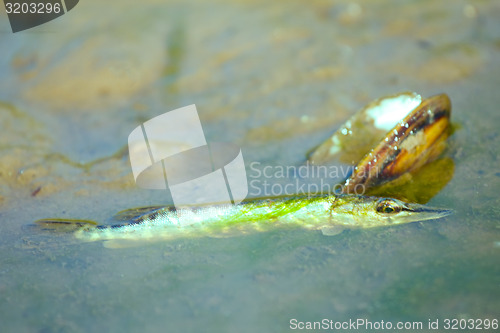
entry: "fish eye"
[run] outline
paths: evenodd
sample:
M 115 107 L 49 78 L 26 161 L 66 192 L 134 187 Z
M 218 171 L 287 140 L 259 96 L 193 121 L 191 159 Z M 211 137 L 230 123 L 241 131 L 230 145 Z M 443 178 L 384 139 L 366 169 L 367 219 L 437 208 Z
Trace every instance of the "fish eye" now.
M 396 202 L 396 201 L 389 199 L 380 199 L 377 204 L 376 210 L 380 213 L 391 214 L 397 213 L 401 211 L 402 209 L 401 205 Z

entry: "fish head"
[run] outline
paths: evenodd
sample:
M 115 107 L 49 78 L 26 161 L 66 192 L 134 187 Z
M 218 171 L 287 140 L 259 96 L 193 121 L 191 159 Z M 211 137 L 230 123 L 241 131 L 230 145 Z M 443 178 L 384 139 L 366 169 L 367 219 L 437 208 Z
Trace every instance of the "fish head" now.
M 345 196 L 337 199 L 333 202 L 330 209 L 332 220 L 347 226 L 366 228 L 381 226 L 395 225 L 441 218 L 451 214 L 452 210 L 430 207 L 424 205 L 413 203 L 408 203 L 397 199 L 391 198 L 368 197 L 362 196 Z

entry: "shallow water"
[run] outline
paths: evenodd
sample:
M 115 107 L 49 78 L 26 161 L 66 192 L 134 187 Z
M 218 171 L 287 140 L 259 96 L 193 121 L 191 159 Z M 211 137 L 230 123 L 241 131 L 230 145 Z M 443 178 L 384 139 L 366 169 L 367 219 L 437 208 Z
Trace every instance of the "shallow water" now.
M 469 2 L 414 1 L 404 6 L 395 1 L 330 3 L 326 1 L 274 3 L 262 2 L 191 2 L 123 1 L 108 3 L 86 0 L 57 20 L 27 31 L 11 34 L 5 15 L 1 16 L 0 107 L 0 332 L 172 331 L 253 332 L 280 332 L 289 330 L 292 317 L 300 321 L 365 319 L 373 321 L 422 321 L 439 319 L 442 331 L 445 318 L 500 318 L 500 225 L 499 114 L 500 96 L 496 91 L 500 81 L 500 6 L 495 1 Z M 331 238 L 314 231 L 280 231 L 230 238 L 183 239 L 128 249 L 107 250 L 101 243 L 79 243 L 69 235 L 46 234 L 25 226 L 44 217 L 78 218 L 105 221 L 116 212 L 130 207 L 170 203 L 167 193 L 136 188 L 127 155 L 123 152 L 129 133 L 143 121 L 175 108 L 196 103 L 208 141 L 233 141 L 242 147 L 249 177 L 253 177 L 250 163 L 259 162 L 261 166 L 296 166 L 303 162 L 306 152 L 326 139 L 350 115 L 372 99 L 409 89 L 425 96 L 446 92 L 452 100 L 452 121 L 457 124 L 449 154 L 455 161 L 454 178 L 428 205 L 454 209 L 455 214 L 444 219 L 388 228 L 348 231 Z M 281 184 L 295 181 L 292 177 L 271 180 Z

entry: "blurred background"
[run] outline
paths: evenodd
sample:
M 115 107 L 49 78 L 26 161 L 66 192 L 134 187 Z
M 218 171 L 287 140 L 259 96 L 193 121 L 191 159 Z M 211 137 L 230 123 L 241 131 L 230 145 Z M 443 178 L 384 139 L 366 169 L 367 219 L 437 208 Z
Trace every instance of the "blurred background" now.
M 500 3 L 496 1 L 276 1 L 127 1 L 83 0 L 68 13 L 41 26 L 13 34 L 4 10 L 0 16 L 0 232 L 0 332 L 170 331 L 253 332 L 281 332 L 289 330 L 292 317 L 302 321 L 365 319 L 376 321 L 423 321 L 426 328 L 427 320 L 500 318 L 500 271 L 498 263 L 500 248 L 499 94 L 500 72 Z M 105 221 L 117 211 L 138 206 L 166 204 L 172 201 L 165 193 L 136 188 L 131 171 L 126 147 L 128 134 L 145 120 L 183 106 L 196 103 L 207 140 L 233 142 L 241 147 L 247 167 L 254 161 L 266 165 L 298 165 L 304 161 L 306 152 L 323 141 L 354 112 L 373 99 L 402 91 L 415 91 L 425 96 L 446 92 L 452 100 L 452 120 L 456 127 L 449 155 L 456 161 L 453 180 L 428 204 L 453 209 L 455 214 L 445 220 L 405 225 L 400 227 L 346 232 L 333 238 L 314 231 L 273 232 L 234 238 L 183 239 L 131 249 L 108 250 L 99 243 L 80 244 L 67 235 L 40 234 L 25 226 L 44 217 L 77 218 Z

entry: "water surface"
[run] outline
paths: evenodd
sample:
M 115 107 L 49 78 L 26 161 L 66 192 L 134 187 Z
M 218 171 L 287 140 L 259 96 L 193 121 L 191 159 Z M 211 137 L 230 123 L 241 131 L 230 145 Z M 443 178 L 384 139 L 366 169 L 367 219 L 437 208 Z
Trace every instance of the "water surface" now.
M 144 331 L 281 332 L 289 330 L 291 318 L 303 321 L 366 319 L 374 321 L 420 321 L 468 318 L 500 318 L 500 231 L 499 112 L 500 43 L 499 6 L 495 1 L 467 2 L 412 1 L 403 5 L 396 1 L 285 2 L 191 2 L 124 1 L 103 3 L 85 0 L 61 18 L 25 32 L 10 34 L 6 17 L 1 17 L 0 108 L 0 327 L 1 332 L 31 332 Z M 24 226 L 44 217 L 79 218 L 103 221 L 124 208 L 171 203 L 167 193 L 143 190 L 135 187 L 125 147 L 129 133 L 141 122 L 175 108 L 196 103 L 208 141 L 231 141 L 241 146 L 250 177 L 250 164 L 294 166 L 303 162 L 307 151 L 325 140 L 348 116 L 373 99 L 409 89 L 425 96 L 446 92 L 453 102 L 452 120 L 457 126 L 449 156 L 455 160 L 454 179 L 428 204 L 453 209 L 455 214 L 444 219 L 389 228 L 345 232 L 333 238 L 314 231 L 278 231 L 232 238 L 183 239 L 112 251 L 97 243 L 80 243 L 67 236 L 40 233 Z M 295 179 L 275 179 L 283 184 Z

